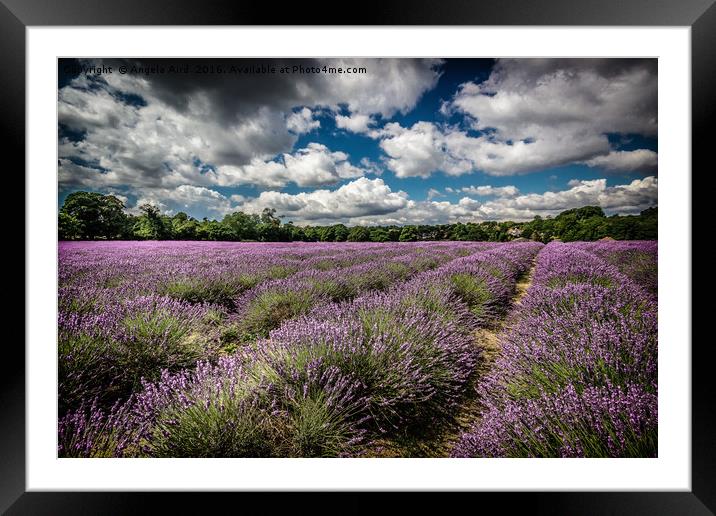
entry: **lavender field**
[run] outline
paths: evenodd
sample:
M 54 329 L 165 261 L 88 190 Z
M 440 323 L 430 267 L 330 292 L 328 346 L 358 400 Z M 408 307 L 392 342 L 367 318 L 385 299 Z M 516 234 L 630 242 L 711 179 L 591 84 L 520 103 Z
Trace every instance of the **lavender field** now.
M 653 241 L 615 241 L 541 244 L 536 242 L 262 243 L 148 241 L 144 242 L 59 242 L 58 345 L 58 456 L 63 457 L 380 457 L 403 456 L 502 457 L 651 457 L 657 455 L 657 243 Z

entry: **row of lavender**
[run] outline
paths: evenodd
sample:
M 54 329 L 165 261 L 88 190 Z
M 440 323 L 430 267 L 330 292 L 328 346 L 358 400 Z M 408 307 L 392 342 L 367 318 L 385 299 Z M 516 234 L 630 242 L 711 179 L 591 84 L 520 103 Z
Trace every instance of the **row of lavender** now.
M 339 300 L 351 299 L 365 292 L 384 289 L 415 274 L 485 247 L 481 244 L 439 245 L 344 245 L 273 245 L 210 243 L 121 243 L 64 243 L 60 245 L 59 304 L 59 405 L 61 414 L 93 398 L 103 407 L 127 397 L 141 387 L 141 378 L 157 379 L 164 368 L 174 372 L 194 366 L 199 360 L 211 360 L 266 335 L 283 321 L 307 312 L 317 306 Z
M 515 316 L 515 321 L 502 338 L 502 351 L 493 370 L 479 385 L 479 393 L 486 406 L 481 418 L 454 448 L 453 457 L 651 457 L 657 455 L 657 353 L 656 242 L 611 242 L 569 244 L 551 243 L 540 252 L 533 283 Z M 637 256 L 640 262 L 636 265 L 623 258 Z
M 633 281 L 641 286 L 656 299 L 658 287 L 658 270 L 656 266 L 658 251 L 658 241 L 605 241 L 603 242 L 584 242 L 573 244 L 580 249 L 594 254 L 604 259 L 609 263 L 616 267 Z
M 411 254 L 431 256 L 469 254 L 490 244 L 463 243 L 457 246 L 446 244 L 343 244 L 343 249 L 336 244 L 241 244 L 220 242 L 61 242 L 59 248 L 59 265 L 60 307 L 76 310 L 88 310 L 98 303 L 142 295 L 163 294 L 185 301 L 217 304 L 231 308 L 238 295 L 266 280 L 286 278 L 299 271 L 314 270 L 322 271 L 342 268 Z
M 142 390 L 106 412 L 98 403 L 69 412 L 60 422 L 59 449 L 60 456 L 225 456 L 359 456 L 376 437 L 451 417 L 478 359 L 472 331 L 505 311 L 514 291 L 516 280 L 529 266 L 542 244 L 517 243 L 499 246 L 486 246 L 484 251 L 448 261 L 438 268 L 426 270 L 391 287 L 370 282 L 364 291 L 352 284 L 351 274 L 306 272 L 276 282 L 268 281 L 238 301 L 237 315 L 267 292 L 308 292 L 319 300 L 302 314 L 292 314 L 252 345 L 240 347 L 216 360 L 200 360 L 196 368 L 185 368 L 173 373 L 165 368 L 158 382 L 142 381 Z

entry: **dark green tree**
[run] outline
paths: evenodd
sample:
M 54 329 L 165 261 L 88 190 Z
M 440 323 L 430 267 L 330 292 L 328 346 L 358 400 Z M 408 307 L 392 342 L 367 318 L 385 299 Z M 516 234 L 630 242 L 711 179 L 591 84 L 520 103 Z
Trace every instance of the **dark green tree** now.
M 333 226 L 333 241 L 340 242 L 346 241 L 348 239 L 349 231 L 347 227 L 343 224 L 337 224 Z
M 370 228 L 370 240 L 373 242 L 387 242 L 390 238 L 387 230 L 378 226 L 377 228 Z
M 400 234 L 399 241 L 404 242 L 410 242 L 418 240 L 418 229 L 414 226 L 410 225 L 408 226 L 404 226 Z
M 348 235 L 347 240 L 353 242 L 363 242 L 371 240 L 371 234 L 370 230 L 366 227 L 362 226 L 356 226 L 351 228 Z
M 171 226 L 168 218 L 162 217 L 160 210 L 157 206 L 149 203 L 144 203 L 139 208 L 142 213 L 137 219 L 134 226 L 134 237 L 146 240 L 159 240 L 166 239 L 171 236 Z
M 197 238 L 197 231 L 199 224 L 194 218 L 190 217 L 184 212 L 179 212 L 170 219 L 172 238 L 180 240 L 193 240 Z
M 92 240 L 99 238 L 114 239 L 120 237 L 126 220 L 125 207 L 123 202 L 113 195 L 105 195 L 95 192 L 88 192 L 80 191 L 69 194 L 65 200 L 60 212 L 73 219 L 66 219 L 65 224 L 72 220 L 73 228 L 79 238 Z
M 82 234 L 82 230 L 81 223 L 73 215 L 60 211 L 58 218 L 58 234 L 59 240 L 72 240 L 81 238 Z
M 275 209 L 267 207 L 260 213 L 235 212 L 227 215 L 220 221 L 206 219 L 198 221 L 182 211 L 171 217 L 162 214 L 156 206 L 148 204 L 140 206 L 140 215 L 124 213 L 124 204 L 115 196 L 89 192 L 75 192 L 67 197 L 58 215 L 58 238 L 63 239 L 130 239 L 235 240 L 331 242 L 337 241 L 374 242 L 431 240 L 508 241 L 519 235 L 546 243 L 554 239 L 591 241 L 606 237 L 618 239 L 656 239 L 658 235 L 658 208 L 652 207 L 644 210 L 638 215 L 614 215 L 607 217 L 599 206 L 587 206 L 563 211 L 554 218 L 535 216 L 530 222 L 493 221 L 430 225 L 355 227 L 349 228 L 342 224 L 326 226 L 298 226 L 291 222 L 283 224 Z
M 261 217 L 256 215 L 251 215 L 240 211 L 225 215 L 222 223 L 231 229 L 234 240 L 254 240 L 258 238 L 257 228 L 261 221 Z M 270 222 L 272 222 L 271 216 L 265 218 Z

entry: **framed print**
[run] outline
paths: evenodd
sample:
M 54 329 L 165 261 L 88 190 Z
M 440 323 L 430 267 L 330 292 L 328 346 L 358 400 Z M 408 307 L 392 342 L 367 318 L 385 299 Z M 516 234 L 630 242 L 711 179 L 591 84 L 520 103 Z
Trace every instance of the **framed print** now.
M 292 9 L 269 15 L 263 7 L 119 2 L 100 8 L 68 0 L 52 6 L 9 0 L 2 5 L 3 62 L 7 83 L 2 104 L 11 156 L 25 172 L 26 350 L 4 361 L 2 509 L 12 513 L 128 512 L 145 505 L 149 491 L 177 492 L 326 491 L 350 491 L 353 511 L 365 510 L 363 491 L 466 491 L 493 498 L 496 491 L 518 491 L 520 501 L 541 513 L 709 514 L 715 509 L 713 415 L 704 345 L 692 336 L 693 223 L 692 172 L 706 160 L 705 126 L 713 115 L 715 8 L 708 2 L 667 5 L 582 2 L 578 12 L 557 1 L 538 9 L 519 0 L 488 11 L 451 2 L 434 14 L 429 4 L 380 3 L 343 23 L 307 21 Z M 169 502 L 191 512 L 183 495 Z

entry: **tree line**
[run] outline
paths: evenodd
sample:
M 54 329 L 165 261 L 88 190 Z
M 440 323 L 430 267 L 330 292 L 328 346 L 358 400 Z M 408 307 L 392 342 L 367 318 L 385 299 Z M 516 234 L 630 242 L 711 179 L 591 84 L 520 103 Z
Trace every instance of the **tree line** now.
M 348 227 L 343 224 L 323 226 L 298 226 L 290 222 L 283 224 L 275 209 L 265 208 L 260 214 L 237 211 L 226 215 L 222 220 L 196 219 L 183 212 L 170 216 L 163 214 L 155 205 L 145 204 L 139 207 L 140 215 L 126 214 L 124 203 L 115 196 L 82 191 L 69 194 L 58 213 L 58 235 L 61 240 L 179 240 L 246 241 L 304 241 L 308 242 L 363 241 L 377 242 L 435 240 L 484 241 L 502 242 L 518 239 L 527 239 L 548 242 L 555 239 L 566 241 L 584 240 L 589 241 L 608 237 L 620 240 L 638 240 L 657 239 L 657 207 L 651 207 L 636 215 L 607 217 L 599 206 L 588 206 L 564 211 L 554 217 L 536 217 L 528 222 L 497 221 L 474 222 L 434 225 L 412 225 L 362 226 Z

